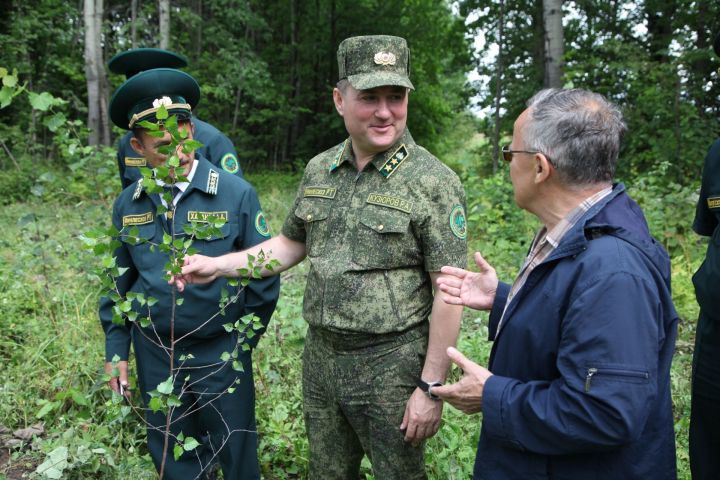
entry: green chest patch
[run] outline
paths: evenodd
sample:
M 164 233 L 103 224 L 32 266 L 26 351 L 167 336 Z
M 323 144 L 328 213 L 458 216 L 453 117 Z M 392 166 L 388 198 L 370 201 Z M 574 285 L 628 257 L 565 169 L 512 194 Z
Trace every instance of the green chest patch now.
M 152 223 L 154 219 L 154 215 L 153 212 L 146 212 L 148 213 L 133 215 L 127 215 L 122 217 L 123 227 L 141 225 L 145 224 Z
M 211 212 L 195 211 L 188 211 L 187 216 L 188 222 L 208 223 L 208 218 L 212 217 L 216 219 L 220 219 L 227 222 L 228 218 L 228 211 L 215 211 Z
M 141 157 L 140 158 L 136 157 L 125 157 L 124 161 L 126 166 L 129 167 L 145 167 L 147 164 L 146 159 Z
M 709 210 L 710 209 L 716 209 L 720 208 L 720 197 L 716 196 L 717 197 L 711 197 L 707 198 L 707 202 Z
M 337 189 L 332 187 L 317 187 L 311 186 L 304 189 L 303 197 L 316 197 L 332 199 L 336 197 Z
M 376 193 L 369 193 L 366 203 L 382 206 L 399 210 L 410 214 L 412 210 L 412 203 L 409 201 L 399 197 Z

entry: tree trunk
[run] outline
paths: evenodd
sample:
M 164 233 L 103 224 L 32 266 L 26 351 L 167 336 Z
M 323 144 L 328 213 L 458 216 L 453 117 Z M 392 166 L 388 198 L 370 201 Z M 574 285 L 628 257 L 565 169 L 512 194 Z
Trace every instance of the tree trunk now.
M 499 8 L 498 27 L 498 42 L 497 67 L 496 87 L 495 96 L 495 108 L 494 119 L 495 125 L 493 139 L 493 163 L 492 168 L 493 174 L 497 172 L 499 165 L 499 160 L 501 153 L 499 144 L 500 134 L 500 100 L 502 91 L 503 67 L 503 58 L 504 26 L 504 1 L 500 0 Z
M 170 0 L 159 0 L 159 32 L 160 36 L 159 47 L 162 49 L 167 49 L 169 45 L 170 29 Z
M 133 49 L 137 48 L 137 24 L 136 26 L 137 18 L 137 6 L 138 0 L 131 0 L 131 46 Z
M 85 27 L 85 43 L 84 54 L 86 79 L 88 94 L 88 114 L 87 125 L 90 131 L 88 142 L 92 145 L 110 145 L 110 134 L 107 99 L 108 85 L 107 78 L 104 68 L 102 50 L 102 36 L 103 0 L 84 0 L 83 16 Z
M 545 50 L 546 54 L 545 59 L 545 65 L 544 86 L 551 88 L 562 88 L 562 61 L 564 49 L 563 38 L 562 11 L 562 0 L 543 0 L 543 14 Z

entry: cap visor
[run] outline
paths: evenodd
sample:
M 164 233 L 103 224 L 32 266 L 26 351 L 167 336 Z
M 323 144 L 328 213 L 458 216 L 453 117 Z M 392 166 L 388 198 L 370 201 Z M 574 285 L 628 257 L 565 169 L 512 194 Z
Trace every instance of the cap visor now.
M 366 73 L 348 76 L 347 78 L 352 87 L 358 90 L 365 90 L 383 86 L 400 86 L 415 90 L 413 85 L 407 76 L 392 72 L 374 72 L 372 73 Z

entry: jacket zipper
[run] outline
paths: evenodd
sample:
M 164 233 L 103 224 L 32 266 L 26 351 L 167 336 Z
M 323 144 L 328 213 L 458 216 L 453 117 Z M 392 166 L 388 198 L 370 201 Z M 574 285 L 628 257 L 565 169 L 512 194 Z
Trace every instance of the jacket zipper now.
M 585 391 L 586 393 L 590 391 L 592 379 L 595 375 L 601 375 L 620 376 L 636 378 L 649 379 L 649 373 L 642 371 L 625 370 L 615 369 L 605 369 L 607 368 L 600 369 L 593 367 L 587 369 L 585 381 Z

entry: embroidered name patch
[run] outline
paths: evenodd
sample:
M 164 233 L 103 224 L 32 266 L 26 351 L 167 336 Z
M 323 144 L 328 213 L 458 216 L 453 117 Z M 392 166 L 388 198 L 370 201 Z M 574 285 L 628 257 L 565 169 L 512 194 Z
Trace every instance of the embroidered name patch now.
M 221 163 L 221 167 L 226 171 L 232 174 L 234 174 L 238 172 L 240 168 L 239 163 L 235 155 L 231 153 L 228 153 L 222 157 Z
M 153 222 L 154 218 L 153 212 L 148 212 L 143 214 L 122 216 L 123 227 L 147 224 Z
M 142 158 L 134 157 L 125 157 L 124 162 L 125 160 L 125 165 L 129 167 L 145 167 L 147 164 L 146 159 L 141 157 Z
M 188 211 L 187 215 L 187 219 L 189 222 L 208 223 L 208 218 L 213 217 L 216 219 L 221 219 L 227 222 L 228 218 L 228 211 L 215 211 L 211 212 L 195 211 Z
M 396 209 L 410 214 L 412 210 L 412 203 L 404 199 L 393 196 L 374 193 L 370 193 L 366 201 L 368 203 Z
M 265 237 L 270 237 L 270 231 L 265 217 L 262 211 L 258 211 L 258 212 L 255 218 L 255 227 L 257 232 L 261 235 Z
M 708 197 L 707 200 L 708 208 L 713 209 L 715 209 L 720 208 L 720 197 Z
M 337 189 L 328 187 L 306 187 L 304 190 L 304 197 L 318 197 L 332 199 L 335 197 Z
M 449 216 L 449 220 L 450 228 L 453 234 L 457 237 L 461 239 L 465 239 L 467 235 L 467 224 L 463 207 L 460 205 L 455 205 L 452 209 Z

